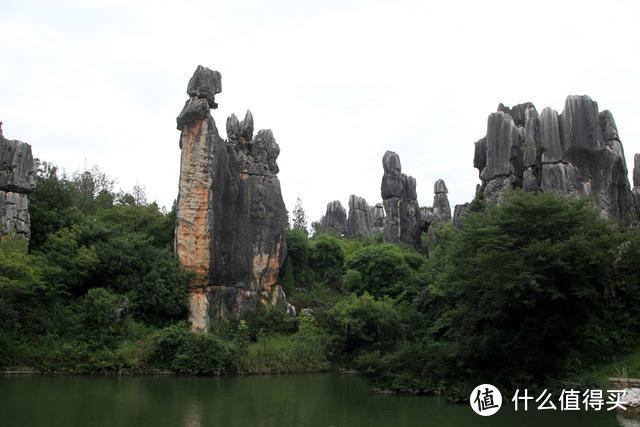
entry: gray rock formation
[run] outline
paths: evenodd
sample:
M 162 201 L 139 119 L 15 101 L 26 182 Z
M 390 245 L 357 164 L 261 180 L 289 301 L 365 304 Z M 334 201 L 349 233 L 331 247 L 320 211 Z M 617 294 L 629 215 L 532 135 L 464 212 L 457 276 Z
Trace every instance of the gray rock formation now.
M 286 255 L 286 243 L 284 237 L 286 210 L 281 193 L 276 160 L 279 154 L 279 148 L 270 130 L 260 130 L 254 137 L 252 116 L 249 111 L 241 123 L 233 114 L 227 121 L 228 141 L 222 140 L 208 108 L 215 107 L 214 95 L 220 92 L 220 73 L 199 66 L 189 83 L 188 93 L 191 97 L 176 120 L 180 129 L 181 165 L 177 211 L 175 248 L 179 261 L 185 267 L 198 275 L 190 284 L 189 319 L 194 330 L 202 331 L 208 329 L 210 319 L 237 316 L 256 309 L 259 305 L 280 305 L 291 311 L 281 286 L 278 282 L 278 274 Z
M 452 223 L 454 227 L 458 228 L 462 228 L 465 214 L 466 215 L 469 209 L 470 203 L 461 204 L 455 205 L 452 219 Z
M 351 195 L 349 199 L 349 209 L 347 223 L 347 235 L 354 237 L 369 237 L 373 232 L 373 220 L 372 211 L 364 198 L 353 195 Z
M 26 239 L 30 239 L 30 227 L 29 202 L 27 194 L 35 190 L 35 179 L 36 169 L 30 145 L 16 140 L 8 140 L 4 138 L 0 121 L 0 237 L 12 234 Z
M 633 179 L 632 198 L 636 214 L 636 220 L 640 219 L 640 154 L 636 153 L 634 156 Z
M 340 201 L 336 200 L 328 203 L 325 214 L 320 221 L 321 223 L 322 230 L 327 233 L 331 233 L 340 236 L 346 235 L 347 231 L 347 213 Z
M 560 115 L 550 108 L 545 108 L 539 116 L 532 103 L 520 104 L 510 108 L 500 104 L 498 111 L 489 115 L 486 136 L 475 143 L 474 167 L 478 168 L 482 183 L 481 188 L 486 200 L 499 202 L 507 189 L 522 188 L 527 191 L 554 191 L 579 197 L 591 195 L 598 210 L 603 216 L 622 221 L 633 209 L 633 205 L 622 144 L 613 117 L 609 111 L 599 112 L 597 104 L 587 96 L 569 96 Z
M 383 234 L 385 242 L 410 244 L 416 246 L 420 246 L 420 234 L 421 222 L 419 206 L 417 199 L 415 178 L 402 173 L 399 156 L 395 152 L 387 151 L 383 157 L 383 165 L 384 173 L 381 185 L 381 194 L 386 217 Z
M 445 182 L 440 179 L 435 182 L 434 187 L 433 213 L 435 222 L 440 224 L 447 223 L 451 222 L 452 216 L 447 194 L 448 192 Z
M 384 228 L 385 218 L 385 214 L 384 207 L 382 203 L 377 203 L 375 206 L 371 207 L 372 229 L 374 233 L 383 232 Z
M 435 227 L 447 223 L 451 223 L 452 219 L 450 206 L 447 195 L 448 191 L 445 182 L 439 178 L 434 185 L 434 192 L 433 207 L 420 207 L 420 218 L 421 222 L 420 227 L 422 231 L 426 233 L 430 239 L 434 239 L 436 236 Z

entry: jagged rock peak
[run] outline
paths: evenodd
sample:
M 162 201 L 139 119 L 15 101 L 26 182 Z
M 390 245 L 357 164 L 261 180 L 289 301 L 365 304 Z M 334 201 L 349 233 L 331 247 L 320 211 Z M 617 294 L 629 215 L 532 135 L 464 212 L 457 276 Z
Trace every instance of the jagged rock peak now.
M 526 113 L 528 109 L 533 108 L 535 111 L 535 106 L 530 102 L 526 102 L 524 103 L 518 104 L 510 108 L 501 103 L 499 105 L 497 111 L 503 112 L 507 114 L 513 118 L 514 123 L 518 126 L 523 127 L 526 122 Z
M 253 116 L 250 110 L 247 110 L 244 119 L 240 122 L 233 113 L 227 120 L 226 128 L 227 132 L 227 136 L 229 140 L 239 140 L 241 137 L 245 142 L 251 141 L 253 137 L 254 127 L 254 123 Z
M 475 143 L 474 165 L 478 170 L 482 182 L 480 190 L 488 201 L 500 202 L 505 191 L 512 188 L 522 188 L 526 191 L 552 191 L 579 196 L 592 195 L 597 209 L 605 216 L 621 220 L 631 211 L 632 204 L 623 147 L 612 114 L 607 110 L 599 112 L 597 103 L 585 95 L 578 96 L 572 95 L 567 97 L 562 114 L 545 107 L 539 116 L 532 103 L 526 103 L 510 108 L 500 104 L 498 111 L 489 115 L 486 136 Z
M 337 200 L 327 203 L 325 214 L 321 220 L 321 225 L 324 232 L 335 234 L 339 236 L 346 234 L 347 230 L 347 211 L 342 205 L 340 201 Z
M 635 155 L 634 153 L 634 159 L 633 178 L 633 186 L 636 187 L 640 187 L 640 154 L 636 153 Z
M 257 175 L 272 174 L 276 174 L 280 171 L 276 161 L 280 153 L 280 149 L 270 129 L 260 130 L 254 138 L 253 134 L 254 130 L 253 117 L 249 110 L 245 113 L 245 118 L 240 122 L 234 114 L 227 118 L 226 126 L 229 146 L 235 155 L 233 159 L 239 166 L 240 170 L 244 173 Z
M 207 100 L 209 107 L 213 109 L 217 108 L 217 104 L 215 101 L 215 95 L 221 92 L 222 88 L 221 83 L 221 74 L 217 71 L 215 71 L 201 65 L 198 65 L 193 75 L 189 81 L 187 89 L 187 93 L 190 97 L 195 98 L 203 99 Z

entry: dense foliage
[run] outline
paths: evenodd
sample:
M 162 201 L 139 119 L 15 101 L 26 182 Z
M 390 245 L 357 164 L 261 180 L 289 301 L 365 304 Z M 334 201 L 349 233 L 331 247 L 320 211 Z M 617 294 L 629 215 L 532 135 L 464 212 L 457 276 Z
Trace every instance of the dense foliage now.
M 209 333 L 192 334 L 185 322 L 189 273 L 181 270 L 172 252 L 175 212 L 166 212 L 148 201 L 139 187 L 130 192 L 115 191 L 113 182 L 97 169 L 67 176 L 45 163 L 39 170 L 36 192 L 31 196 L 32 236 L 30 243 L 7 236 L 0 244 L 0 366 L 31 366 L 43 371 L 65 369 L 88 373 L 127 370 L 167 369 L 182 374 L 261 373 L 319 371 L 332 367 L 354 368 L 369 375 L 375 384 L 408 392 L 432 392 L 444 389 L 451 395 L 465 395 L 470 387 L 487 381 L 505 387 L 546 385 L 576 375 L 637 346 L 640 329 L 640 232 L 620 229 L 595 214 L 588 200 L 577 200 L 546 193 L 512 192 L 498 207 L 477 198 L 461 229 L 443 225 L 421 250 L 382 243 L 380 235 L 365 239 L 349 239 L 316 232 L 309 238 L 302 206 L 295 214 L 296 225 L 287 231 L 288 256 L 280 277 L 291 303 L 306 313 L 294 318 L 277 308 L 267 309 L 236 319 L 216 323 Z

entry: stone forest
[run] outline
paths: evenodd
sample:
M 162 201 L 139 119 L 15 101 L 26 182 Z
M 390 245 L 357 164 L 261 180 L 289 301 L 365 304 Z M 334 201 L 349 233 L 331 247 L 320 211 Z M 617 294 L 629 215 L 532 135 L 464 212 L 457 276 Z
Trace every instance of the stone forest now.
M 226 118 L 226 140 L 220 135 L 214 116 L 222 86 L 222 73 L 199 65 L 186 85 L 188 98 L 177 118 L 180 158 L 179 192 L 169 213 L 138 192 L 115 191 L 111 178 L 96 168 L 68 175 L 46 161 L 35 159 L 29 144 L 0 135 L 0 365 L 7 372 L 99 374 L 120 373 L 171 373 L 187 375 L 220 375 L 340 371 L 361 373 L 371 389 L 388 393 L 445 395 L 451 403 L 464 401 L 476 384 L 490 383 L 509 391 L 524 386 L 555 389 L 567 384 L 589 387 L 613 376 L 640 376 L 640 154 L 635 154 L 631 187 L 623 145 L 612 114 L 586 95 L 568 95 L 561 113 L 547 106 L 539 112 L 530 101 L 510 107 L 501 104 L 488 116 L 485 136 L 467 143 L 479 178 L 473 200 L 450 207 L 447 184 L 441 179 L 434 181 L 432 205 L 419 204 L 416 179 L 401 167 L 401 152 L 380 152 L 380 198 L 371 202 L 352 193 L 346 209 L 338 199 L 330 202 L 311 230 L 291 218 L 305 213 L 285 207 L 279 178 L 277 130 L 255 130 L 252 111 Z

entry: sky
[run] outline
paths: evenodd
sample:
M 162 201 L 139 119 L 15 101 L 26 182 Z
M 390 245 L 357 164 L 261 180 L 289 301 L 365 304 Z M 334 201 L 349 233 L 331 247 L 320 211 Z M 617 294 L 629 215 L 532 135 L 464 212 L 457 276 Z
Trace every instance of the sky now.
M 31 143 L 34 156 L 71 172 L 97 165 L 127 191 L 137 184 L 146 188 L 147 197 L 170 209 L 177 194 L 180 154 L 175 119 L 187 99 L 186 86 L 198 63 L 222 72 L 222 92 L 216 98 L 219 108 L 212 113 L 224 138 L 226 118 L 233 112 L 240 117 L 250 108 L 257 129 L 271 128 L 281 149 L 279 178 L 287 208 L 291 211 L 299 196 L 311 221 L 321 217 L 329 200 L 340 200 L 346 208 L 350 193 L 365 197 L 371 205 L 380 202 L 381 160 L 386 149 L 400 154 L 403 172 L 416 177 L 420 206 L 432 205 L 434 181 L 445 179 L 451 205 L 471 201 L 479 175 L 473 167 L 473 142 L 485 135 L 487 116 L 502 102 L 507 106 L 531 100 L 540 112 L 547 105 L 561 112 L 566 96 L 587 94 L 614 115 L 631 171 L 634 153 L 640 151 L 640 1 L 404 1 L 327 0 L 320 2 L 288 1 L 150 1 L 110 0 L 14 1 L 0 0 L 0 115 L 5 137 Z

